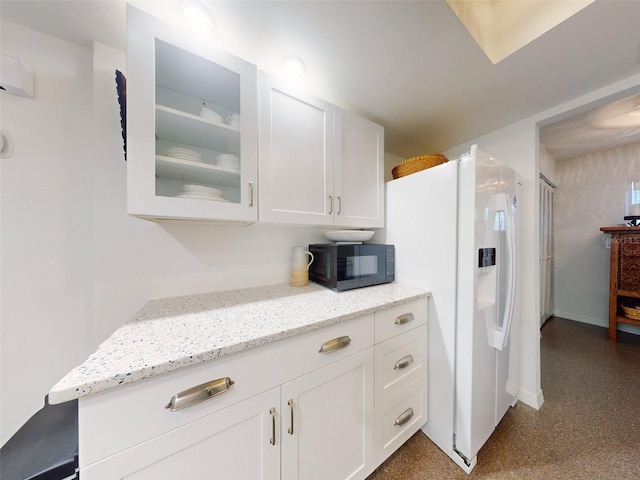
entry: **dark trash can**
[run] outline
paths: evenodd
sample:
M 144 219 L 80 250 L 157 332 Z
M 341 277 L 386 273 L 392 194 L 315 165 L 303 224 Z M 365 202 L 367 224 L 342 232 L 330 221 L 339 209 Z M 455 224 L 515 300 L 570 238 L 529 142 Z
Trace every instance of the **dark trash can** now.
M 0 480 L 67 480 L 78 479 L 78 404 L 77 400 L 55 405 L 48 404 L 48 396 L 45 396 L 45 406 L 33 415 L 0 449 Z

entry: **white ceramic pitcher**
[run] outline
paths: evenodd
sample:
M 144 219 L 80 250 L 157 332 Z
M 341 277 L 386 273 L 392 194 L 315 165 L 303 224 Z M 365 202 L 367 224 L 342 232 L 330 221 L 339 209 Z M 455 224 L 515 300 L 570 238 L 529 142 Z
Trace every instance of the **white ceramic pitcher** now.
M 293 286 L 304 286 L 308 285 L 308 270 L 314 259 L 314 255 L 302 246 L 296 246 L 292 248 L 292 259 L 290 275 L 290 284 Z M 311 259 L 307 262 L 307 256 Z

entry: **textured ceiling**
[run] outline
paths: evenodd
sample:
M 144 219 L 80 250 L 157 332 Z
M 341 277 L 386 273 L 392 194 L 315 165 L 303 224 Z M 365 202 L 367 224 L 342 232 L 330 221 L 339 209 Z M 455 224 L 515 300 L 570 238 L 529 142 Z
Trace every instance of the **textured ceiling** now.
M 640 94 L 636 94 L 615 100 L 607 104 L 540 128 L 540 141 L 551 156 L 556 160 L 564 160 L 619 147 L 640 143 Z

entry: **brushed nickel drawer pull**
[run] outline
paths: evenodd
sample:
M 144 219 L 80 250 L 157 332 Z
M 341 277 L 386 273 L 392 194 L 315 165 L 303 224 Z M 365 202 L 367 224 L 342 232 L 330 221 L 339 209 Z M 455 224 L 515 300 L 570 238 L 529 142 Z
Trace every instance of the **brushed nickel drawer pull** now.
M 395 419 L 394 426 L 399 427 L 401 427 L 405 424 L 413 417 L 414 413 L 412 408 L 409 408 L 406 410 Z
M 410 322 L 414 320 L 415 318 L 413 314 L 414 313 L 407 313 L 402 315 L 401 315 L 396 318 L 395 323 L 397 325 L 402 325 Z
M 289 399 L 288 402 L 289 407 L 290 405 L 290 427 L 288 428 L 288 432 L 291 436 L 292 435 L 294 434 L 294 416 L 293 399 Z
M 249 203 L 249 207 L 253 207 L 254 205 L 254 183 L 255 182 L 251 181 L 249 183 L 249 190 L 250 196 Z
M 331 353 L 340 349 L 347 347 L 351 342 L 350 336 L 342 336 L 323 343 L 318 353 Z
M 276 411 L 275 407 L 270 408 L 270 413 L 272 420 L 272 436 L 270 439 L 270 444 L 275 447 L 276 441 L 276 426 L 275 415 Z
M 399 360 L 395 363 L 394 370 L 401 370 L 407 367 L 414 362 L 412 355 L 407 355 Z
M 165 408 L 174 411 L 196 404 L 227 392 L 234 383 L 229 377 L 225 377 L 195 386 L 178 393 L 171 398 Z
M 328 214 L 332 214 L 333 212 L 333 198 L 330 194 L 330 196 L 328 196 L 329 204 L 329 209 Z

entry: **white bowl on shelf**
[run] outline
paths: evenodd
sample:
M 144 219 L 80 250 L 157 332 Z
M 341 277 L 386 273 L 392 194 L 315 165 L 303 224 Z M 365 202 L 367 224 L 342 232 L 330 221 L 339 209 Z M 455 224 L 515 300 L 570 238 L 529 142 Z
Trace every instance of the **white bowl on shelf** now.
M 233 154 L 224 153 L 226 154 L 221 154 L 217 155 L 217 165 L 226 168 L 239 169 L 240 164 L 237 156 Z
M 214 122 L 217 123 L 223 123 L 223 117 L 215 111 L 205 106 L 204 105 L 201 109 L 200 114 L 201 117 Z
M 363 242 L 368 240 L 374 235 L 375 231 L 361 230 L 338 230 L 336 231 L 329 231 L 325 232 L 326 237 L 330 240 L 337 242 Z

